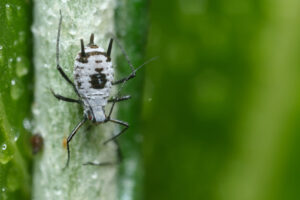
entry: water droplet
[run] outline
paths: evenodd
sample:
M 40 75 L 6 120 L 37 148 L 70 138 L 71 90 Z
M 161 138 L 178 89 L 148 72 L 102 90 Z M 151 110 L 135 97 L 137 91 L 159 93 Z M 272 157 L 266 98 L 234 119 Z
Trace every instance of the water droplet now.
M 148 98 L 148 101 L 151 102 L 152 100 L 152 98 Z
M 69 32 L 71 35 L 75 35 L 77 32 L 77 26 L 74 24 L 72 24 L 69 30 Z
M 1 200 L 8 200 L 7 191 L 6 193 L 6 188 L 2 187 L 4 188 L 1 188 L 0 197 Z
M 11 6 L 8 4 L 4 5 L 6 6 L 6 13 L 7 21 L 8 23 L 12 22 L 13 12 Z
M 0 65 L 4 64 L 3 63 L 3 54 L 2 50 L 3 48 L 0 44 Z
M 17 141 L 20 135 L 20 132 L 17 131 L 15 134 L 14 139 L 15 143 Z
M 8 63 L 7 64 L 8 68 L 13 68 L 13 63 L 14 65 L 13 60 L 13 58 L 9 58 L 11 59 L 8 59 Z
M 35 103 L 32 107 L 32 111 L 34 115 L 39 116 L 40 115 L 40 111 L 36 105 Z
M 102 3 L 100 7 L 100 10 L 106 10 L 108 6 L 108 2 L 110 1 L 106 1 Z
M 61 190 L 55 190 L 55 194 L 58 196 L 61 196 L 62 192 Z
M 14 151 L 11 145 L 8 141 L 4 141 L 0 146 L 1 146 L 0 153 L 0 162 L 1 164 L 5 164 L 10 161 L 13 157 Z
M 45 68 L 49 68 L 49 65 L 48 64 L 44 64 L 43 67 Z
M 23 121 L 23 127 L 28 131 L 30 131 L 32 127 L 32 125 L 29 119 L 27 118 L 26 117 Z
M 97 179 L 98 178 L 98 174 L 96 172 L 92 174 L 91 177 L 93 179 Z
M 20 85 L 17 85 L 17 82 L 14 80 L 11 81 L 12 86 L 10 90 L 10 93 L 13 100 L 17 100 L 21 95 L 22 93 L 22 89 L 21 91 Z
M 23 60 L 21 57 L 17 57 L 16 72 L 17 76 L 21 77 L 27 74 L 28 72 L 28 66 L 27 68 L 28 64 L 27 66 L 28 62 L 27 59 L 23 58 Z
M 98 18 L 100 19 L 94 21 L 95 26 L 99 26 L 102 22 L 102 19 Z
M 76 34 L 76 30 L 74 29 L 70 29 L 69 32 L 71 35 L 75 35 Z

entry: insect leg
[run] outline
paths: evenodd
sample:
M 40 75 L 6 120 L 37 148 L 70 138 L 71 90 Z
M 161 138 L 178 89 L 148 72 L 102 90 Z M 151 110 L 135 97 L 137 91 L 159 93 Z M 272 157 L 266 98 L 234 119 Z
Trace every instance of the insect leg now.
M 83 102 L 80 100 L 78 100 L 62 96 L 58 94 L 55 94 L 51 88 L 51 92 L 54 96 L 55 97 L 59 100 L 60 100 L 68 102 L 81 104 Z
M 120 120 L 110 119 L 107 121 L 110 121 L 117 124 L 124 126 L 125 126 L 120 132 L 109 139 L 107 140 L 103 143 L 104 145 L 113 140 L 114 140 L 127 130 L 129 127 L 128 123 L 122 121 Z
M 106 166 L 118 164 L 122 162 L 123 158 L 122 152 L 121 151 L 120 146 L 117 140 L 113 140 L 113 141 L 116 145 L 117 149 L 117 161 L 113 162 L 99 162 L 101 163 L 87 162 L 82 165 L 86 165 L 101 166 Z
M 78 93 L 78 92 L 74 84 L 65 73 L 61 67 L 59 63 L 59 48 L 60 34 L 62 21 L 62 17 L 61 10 L 60 11 L 60 15 L 58 31 L 57 35 L 56 52 L 56 59 L 57 69 L 63 78 L 71 85 L 78 96 L 81 96 Z
M 71 134 L 68 136 L 67 141 L 67 149 L 68 155 L 67 162 L 65 168 L 68 167 L 70 159 L 70 153 L 69 144 L 73 137 L 77 132 L 80 127 L 87 121 L 87 119 L 85 116 L 84 119 L 80 122 L 78 123 L 76 127 L 72 130 Z
M 119 102 L 127 100 L 131 98 L 131 96 L 130 95 L 126 95 L 126 96 L 117 97 L 113 97 L 107 101 L 110 103 L 115 102 Z

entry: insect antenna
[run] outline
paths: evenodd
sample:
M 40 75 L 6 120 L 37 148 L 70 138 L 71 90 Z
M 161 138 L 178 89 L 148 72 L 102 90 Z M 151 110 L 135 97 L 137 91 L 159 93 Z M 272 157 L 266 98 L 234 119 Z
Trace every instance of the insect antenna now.
M 133 67 L 133 72 L 131 73 L 136 73 L 136 71 L 137 71 L 145 65 L 157 59 L 158 57 L 159 56 L 155 57 L 154 57 L 145 62 L 141 65 L 135 69 Z M 116 96 L 118 98 L 120 95 L 121 91 L 124 86 L 126 82 L 125 80 L 123 83 L 122 81 L 122 84 L 119 89 Z M 116 102 L 118 101 L 114 101 L 112 105 L 109 113 L 108 117 L 109 119 L 111 115 Z
M 94 34 L 92 33 L 90 37 L 90 43 L 88 44 L 89 46 L 94 45 Z
M 59 24 L 58 29 L 57 39 L 56 46 L 56 62 L 58 66 L 59 64 L 59 46 L 60 34 L 62 22 L 62 15 L 61 10 L 59 10 L 60 14 Z
M 157 57 L 154 57 L 148 60 L 134 70 L 136 72 L 137 71 L 145 65 L 157 59 L 158 59 L 159 56 L 155 56 Z
M 114 34 L 110 33 L 109 35 L 116 41 L 116 43 L 121 50 L 121 51 L 130 67 L 132 71 L 134 71 L 134 67 L 130 60 L 128 55 L 127 54 L 125 50 L 118 39 L 117 38 Z

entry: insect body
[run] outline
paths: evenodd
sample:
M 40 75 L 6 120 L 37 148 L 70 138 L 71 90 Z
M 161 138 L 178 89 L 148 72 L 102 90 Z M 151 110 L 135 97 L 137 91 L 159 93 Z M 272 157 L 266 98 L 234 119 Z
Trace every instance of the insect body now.
M 73 99 L 56 94 L 51 90 L 52 93 L 57 99 L 68 102 L 77 103 L 83 106 L 84 110 L 83 119 L 76 126 L 66 140 L 66 145 L 68 153 L 68 158 L 66 163 L 66 167 L 68 166 L 70 159 L 70 151 L 69 144 L 73 137 L 84 123 L 89 120 L 96 124 L 110 122 L 118 124 L 124 127 L 120 132 L 104 142 L 104 144 L 110 141 L 114 141 L 119 136 L 130 126 L 127 123 L 116 119 L 112 119 L 111 116 L 115 103 L 129 99 L 130 95 L 124 96 L 119 96 L 120 91 L 124 84 L 126 82 L 134 77 L 137 70 L 147 63 L 147 62 L 135 69 L 129 60 L 124 50 L 117 41 L 117 43 L 131 68 L 132 72 L 126 77 L 116 81 L 114 79 L 114 72 L 111 61 L 111 54 L 113 39 L 110 40 L 108 47 L 106 51 L 94 43 L 94 35 L 91 33 L 90 42 L 85 48 L 84 42 L 81 38 L 81 50 L 75 58 L 74 69 L 74 84 L 69 78 L 62 69 L 59 63 L 59 48 L 60 32 L 62 20 L 61 12 L 57 37 L 56 52 L 57 69 L 61 75 L 73 88 L 79 99 Z M 109 98 L 112 85 L 122 84 L 116 97 Z M 109 113 L 105 113 L 105 108 L 109 102 L 111 105 Z M 102 163 L 95 163 L 89 162 L 85 164 L 100 165 L 104 165 L 110 162 Z M 117 153 L 120 157 L 120 152 Z
M 82 98 L 84 109 L 85 116 L 90 120 L 94 122 L 99 123 L 104 122 L 106 118 L 105 114 L 104 109 L 107 104 L 113 80 L 114 71 L 112 65 L 110 56 L 110 52 L 112 44 L 112 39 L 109 48 L 109 52 L 106 52 L 101 48 L 94 44 L 93 37 L 94 39 L 93 33 L 91 36 L 90 42 L 86 48 L 84 48 L 83 41 L 81 39 L 81 44 L 82 50 L 78 54 L 75 60 L 74 71 L 74 75 L 75 85 L 79 94 Z

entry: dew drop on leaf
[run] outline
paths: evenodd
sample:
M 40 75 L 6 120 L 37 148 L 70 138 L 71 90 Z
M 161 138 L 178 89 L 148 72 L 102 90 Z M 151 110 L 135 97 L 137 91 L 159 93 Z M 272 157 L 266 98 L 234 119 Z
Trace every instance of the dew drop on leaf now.
M 17 86 L 17 81 L 13 80 L 11 82 L 12 87 L 10 89 L 11 98 L 14 100 L 20 99 L 18 98 L 20 97 L 22 93 L 22 89 L 20 87 L 22 86 L 18 85 Z
M 1 164 L 5 164 L 10 161 L 13 157 L 14 152 L 12 146 L 8 143 L 5 142 L 0 145 L 1 146 L 0 153 L 0 162 Z
M 6 9 L 6 15 L 7 21 L 9 24 L 12 20 L 13 16 L 13 12 L 11 6 L 8 4 L 5 5 Z
M 28 72 L 27 64 L 27 60 L 23 58 L 19 57 L 17 57 L 16 72 L 17 76 L 20 77 L 21 77 L 27 74 Z

